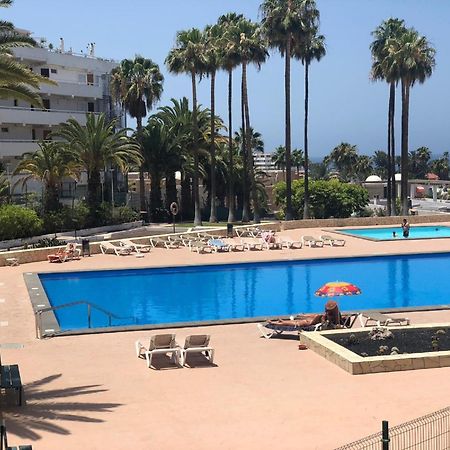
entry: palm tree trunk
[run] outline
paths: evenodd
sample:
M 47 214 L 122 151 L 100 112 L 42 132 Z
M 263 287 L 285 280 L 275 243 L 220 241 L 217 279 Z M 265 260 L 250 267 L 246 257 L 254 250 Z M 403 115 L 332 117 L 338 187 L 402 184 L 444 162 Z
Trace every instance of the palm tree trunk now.
M 395 87 L 395 83 L 391 83 L 391 88 L 390 86 L 391 94 L 391 128 L 390 132 L 391 144 L 391 160 L 389 163 L 391 167 L 391 175 L 392 179 L 391 184 L 391 210 L 393 216 L 397 215 L 397 208 L 396 204 L 397 198 L 397 187 L 395 178 L 396 168 L 395 145 L 395 100 L 396 96 Z
M 388 134 L 387 169 L 387 215 L 390 216 L 392 215 L 391 201 L 392 197 L 392 172 L 391 161 L 392 157 L 391 142 L 392 120 L 392 89 L 390 89 L 389 101 L 388 108 Z
M 304 204 L 303 219 L 310 219 L 309 208 L 309 160 L 308 137 L 308 123 L 309 101 L 309 63 L 305 60 L 305 86 L 304 109 L 304 172 Z
M 192 208 L 191 210 L 192 198 L 190 178 L 184 173 L 182 173 L 181 188 L 181 213 L 183 220 L 187 220 L 192 218 Z
M 290 76 L 291 54 L 291 37 L 289 33 L 286 43 L 285 64 L 285 148 L 286 156 L 285 154 L 286 174 L 286 211 L 285 220 L 293 220 L 292 207 L 292 183 L 291 160 L 291 130 L 290 107 Z
M 166 209 L 169 209 L 171 203 L 173 202 L 177 202 L 178 201 L 175 175 L 175 171 L 171 170 L 166 173 Z
M 217 222 L 216 192 L 216 165 L 215 142 L 215 73 L 214 70 L 211 74 L 211 139 L 211 143 L 210 154 L 211 158 L 210 171 L 210 215 L 209 222 L 213 223 Z
M 95 171 L 88 173 L 87 194 L 87 200 L 89 211 L 89 225 L 95 225 L 97 218 L 97 211 L 99 206 L 101 202 L 101 198 L 100 187 L 101 186 L 100 179 L 100 175 L 99 171 Z
M 147 211 L 147 205 L 145 191 L 144 167 L 144 166 L 142 164 L 139 169 L 139 187 L 140 209 L 142 211 Z M 136 118 L 137 124 L 137 140 L 142 149 L 142 117 L 138 115 Z
M 196 79 L 194 70 L 191 74 L 192 84 L 193 106 L 193 112 L 192 116 L 193 124 L 193 143 L 194 163 L 193 186 L 194 208 L 194 226 L 202 226 L 201 213 L 200 197 L 199 188 L 199 164 L 198 143 L 197 106 Z
M 246 151 L 248 159 L 248 169 L 250 181 L 250 185 L 251 195 L 253 207 L 253 223 L 260 223 L 260 215 L 259 208 L 258 195 L 256 187 L 256 183 L 254 169 L 254 164 L 252 148 L 252 142 L 250 121 L 249 108 L 248 98 L 247 81 L 247 76 L 246 63 L 243 66 L 243 74 L 244 86 L 243 90 L 244 94 L 244 107 L 245 117 L 246 139 Z
M 249 222 L 250 213 L 249 208 L 249 201 L 248 170 L 248 166 L 247 145 L 246 143 L 247 137 L 245 121 L 245 94 L 244 85 L 245 62 L 243 62 L 242 65 L 241 98 L 241 108 L 242 130 L 241 134 L 242 146 L 243 173 L 242 182 L 242 222 Z
M 228 72 L 228 137 L 229 157 L 228 180 L 229 185 L 228 188 L 228 209 L 229 207 L 228 216 L 228 223 L 233 223 L 235 220 L 235 204 L 234 181 L 234 174 L 233 147 L 232 122 L 232 71 L 231 68 Z
M 407 197 L 408 180 L 409 170 L 408 140 L 409 98 L 409 84 L 408 80 L 402 80 L 402 131 L 401 142 L 402 146 L 401 151 L 401 159 L 402 163 L 401 168 L 401 195 L 402 215 L 408 215 L 409 211 Z
M 152 173 L 151 176 L 150 199 L 150 220 L 153 222 L 159 220 L 160 213 L 162 205 L 161 190 L 161 179 L 159 175 L 155 173 Z

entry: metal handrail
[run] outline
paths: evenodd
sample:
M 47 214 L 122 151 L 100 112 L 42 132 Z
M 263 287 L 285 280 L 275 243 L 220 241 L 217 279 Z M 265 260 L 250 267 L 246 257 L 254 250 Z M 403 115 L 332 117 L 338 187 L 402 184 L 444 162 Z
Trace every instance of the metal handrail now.
M 43 313 L 56 310 L 83 304 L 87 305 L 87 310 L 88 328 L 91 328 L 91 310 L 92 308 L 99 311 L 108 316 L 108 326 L 112 326 L 112 318 L 119 320 L 132 319 L 136 323 L 138 319 L 134 316 L 119 316 L 93 303 L 88 301 L 81 300 L 60 305 L 43 308 L 35 311 L 35 316 L 39 319 L 36 321 L 37 329 L 37 337 L 42 336 L 41 317 Z
M 0 424 L 0 450 L 7 450 L 8 446 L 7 437 L 6 428 L 4 420 L 2 420 L 2 422 Z

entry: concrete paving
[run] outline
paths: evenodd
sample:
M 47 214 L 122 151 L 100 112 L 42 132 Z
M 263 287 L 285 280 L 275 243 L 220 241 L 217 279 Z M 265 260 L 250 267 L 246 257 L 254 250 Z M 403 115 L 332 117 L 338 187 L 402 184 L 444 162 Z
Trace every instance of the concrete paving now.
M 4 364 L 19 364 L 25 391 L 26 405 L 20 408 L 1 409 L 1 416 L 8 426 L 10 445 L 33 443 L 33 450 L 118 449 L 192 449 L 199 450 L 222 449 L 331 449 L 379 430 L 384 418 L 394 425 L 447 406 L 450 386 L 450 368 L 353 376 L 310 351 L 299 351 L 297 337 L 291 336 L 268 340 L 261 338 L 255 324 L 227 325 L 173 330 L 180 344 L 188 334 L 208 333 L 216 350 L 215 366 L 211 366 L 200 358 L 195 360 L 192 368 L 176 369 L 161 358 L 157 363 L 161 370 L 148 369 L 144 360 L 135 358 L 134 344 L 139 338 L 145 345 L 153 332 L 143 331 L 52 338 L 40 341 L 35 339 L 34 318 L 23 278 L 25 272 L 157 266 L 222 262 L 306 259 L 321 257 L 450 251 L 450 239 L 375 242 L 349 237 L 345 247 L 199 255 L 184 249 L 173 250 L 155 249 L 143 258 L 98 255 L 58 265 L 44 262 L 0 268 L 0 330 L 1 357 Z M 413 323 L 450 322 L 450 310 L 407 313 Z M 330 230 L 308 229 L 281 233 L 286 236 L 330 234 Z M 439 268 L 445 277 L 449 268 Z

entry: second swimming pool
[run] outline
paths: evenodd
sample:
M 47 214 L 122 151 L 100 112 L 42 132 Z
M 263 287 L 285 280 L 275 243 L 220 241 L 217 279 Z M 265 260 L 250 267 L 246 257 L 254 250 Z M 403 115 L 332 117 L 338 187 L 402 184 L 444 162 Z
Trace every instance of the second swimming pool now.
M 377 241 L 392 240 L 415 239 L 450 238 L 450 227 L 446 226 L 416 226 L 412 225 L 410 228 L 410 233 L 408 238 L 404 238 L 403 236 L 401 227 L 385 227 L 371 228 L 349 229 L 343 229 L 335 230 L 341 233 L 353 236 Z
M 114 319 L 112 325 L 159 324 L 194 322 L 295 314 L 301 312 L 314 312 L 322 310 L 325 299 L 314 296 L 314 292 L 326 282 L 338 280 L 352 282 L 362 289 L 362 295 L 338 298 L 341 310 L 384 309 L 430 305 L 449 304 L 448 274 L 450 267 L 450 253 L 436 254 L 405 255 L 255 263 L 119 270 L 39 274 L 40 280 L 52 306 L 80 300 L 89 301 L 119 316 L 130 318 L 125 320 Z M 86 305 L 80 305 L 55 311 L 61 330 L 73 330 L 87 327 Z M 106 316 L 92 309 L 92 327 L 103 327 L 108 325 Z

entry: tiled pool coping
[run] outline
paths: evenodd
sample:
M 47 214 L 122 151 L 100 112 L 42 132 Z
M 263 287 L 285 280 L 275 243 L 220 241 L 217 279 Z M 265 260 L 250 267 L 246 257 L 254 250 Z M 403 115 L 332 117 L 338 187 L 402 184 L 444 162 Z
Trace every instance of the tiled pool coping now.
M 384 372 L 446 367 L 450 367 L 450 351 L 444 351 L 391 355 L 371 357 L 363 357 L 334 342 L 326 337 L 327 335 L 346 334 L 350 333 L 356 335 L 363 333 L 367 333 L 370 329 L 370 327 L 352 330 L 331 330 L 319 332 L 306 332 L 300 333 L 300 342 L 305 345 L 311 350 L 353 375 Z M 398 327 L 394 329 L 439 329 L 445 327 L 449 327 L 450 323 L 432 324 L 413 325 Z

